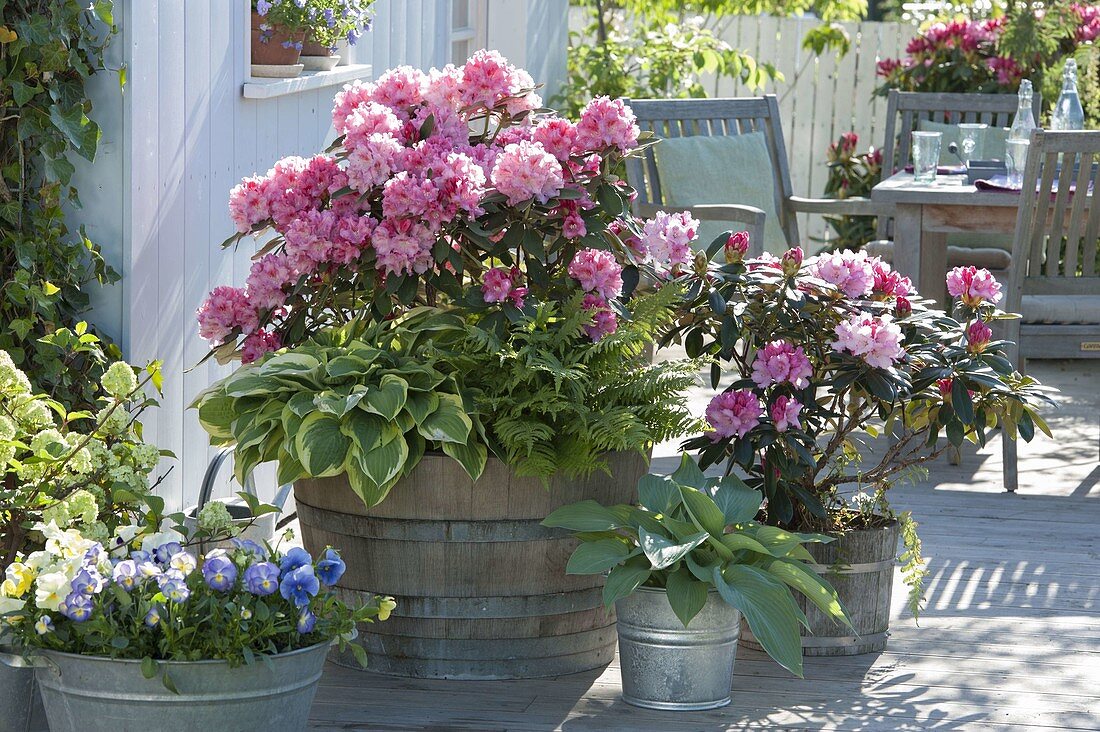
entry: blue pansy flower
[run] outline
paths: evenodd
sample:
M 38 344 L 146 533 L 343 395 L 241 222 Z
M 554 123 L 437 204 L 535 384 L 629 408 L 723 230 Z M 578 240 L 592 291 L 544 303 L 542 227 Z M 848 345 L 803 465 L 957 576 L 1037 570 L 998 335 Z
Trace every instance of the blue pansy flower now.
M 283 598 L 290 600 L 299 608 L 303 607 L 309 604 L 311 598 L 317 594 L 320 588 L 319 582 L 311 565 L 307 564 L 299 567 L 284 575 L 280 585 L 280 591 Z
M 169 542 L 154 548 L 153 555 L 156 561 L 162 564 L 167 564 L 173 555 L 183 551 L 182 545 L 178 542 Z
M 113 570 L 113 582 L 124 590 L 128 592 L 134 588 L 140 578 L 136 562 L 133 560 L 124 560 L 117 563 Z
M 246 590 L 255 596 L 266 596 L 275 592 L 279 587 L 279 567 L 269 562 L 261 562 L 248 567 L 244 573 L 243 580 Z
M 284 575 L 302 566 L 312 564 L 313 560 L 311 555 L 305 550 L 299 547 L 294 547 L 284 556 L 279 565 L 279 569 Z
M 328 586 L 335 585 L 345 572 L 346 566 L 340 557 L 339 553 L 331 548 L 327 548 L 321 559 L 317 562 L 316 569 L 316 573 L 321 582 Z
M 214 556 L 206 559 L 202 567 L 202 575 L 208 586 L 217 591 L 225 591 L 231 589 L 236 582 L 238 571 L 234 563 L 225 556 Z
M 159 605 L 154 605 L 147 613 L 144 619 L 144 623 L 146 626 L 151 628 L 155 627 L 160 623 L 162 610 Z
M 160 589 L 161 593 L 170 601 L 178 604 L 186 601 L 191 594 L 189 589 L 183 579 L 177 578 L 171 578 L 161 584 Z
M 147 562 L 152 562 L 153 557 L 150 552 L 138 550 L 135 550 L 130 553 L 130 558 L 138 563 Z
M 75 593 L 86 595 L 92 595 L 98 593 L 103 584 L 103 580 L 98 571 L 93 568 L 87 568 L 81 570 L 75 575 L 70 584 L 71 589 Z
M 233 538 L 231 542 L 235 548 L 240 550 L 251 558 L 260 561 L 266 561 L 268 558 L 268 550 L 260 544 L 254 541 L 246 539 Z
M 93 607 L 93 600 L 89 595 L 79 592 L 74 591 L 67 596 L 62 603 L 60 609 L 61 613 L 75 622 L 80 623 L 89 619 L 91 615 Z
M 312 612 L 307 609 L 303 609 L 298 618 L 297 623 L 297 631 L 303 635 L 310 633 L 314 628 L 318 619 Z

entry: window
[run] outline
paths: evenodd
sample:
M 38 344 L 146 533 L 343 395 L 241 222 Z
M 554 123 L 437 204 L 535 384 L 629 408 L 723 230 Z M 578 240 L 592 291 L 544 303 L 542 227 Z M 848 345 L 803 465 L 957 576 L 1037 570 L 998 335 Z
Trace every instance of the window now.
M 486 46 L 487 12 L 487 0 L 452 0 L 451 21 L 451 62 L 460 67 L 474 52 Z

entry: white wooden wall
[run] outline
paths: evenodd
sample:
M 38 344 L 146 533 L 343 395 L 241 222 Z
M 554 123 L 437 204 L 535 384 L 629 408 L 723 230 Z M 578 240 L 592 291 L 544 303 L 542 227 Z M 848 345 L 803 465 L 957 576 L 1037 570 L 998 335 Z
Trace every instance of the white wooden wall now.
M 126 64 L 128 80 L 121 91 L 116 73 L 102 73 L 93 80 L 94 115 L 104 129 L 100 155 L 95 164 L 79 166 L 77 182 L 85 206 L 73 214 L 74 223 L 84 223 L 123 279 L 119 285 L 96 293 L 92 320 L 118 340 L 132 363 L 159 357 L 164 363 L 164 394 L 161 408 L 147 413 L 146 437 L 179 457 L 162 493 L 175 508 L 193 502 L 210 454 L 205 435 L 186 406 L 202 388 L 229 370 L 209 363 L 186 372 L 207 352 L 198 336 L 193 313 L 212 286 L 226 283 L 243 284 L 252 251 L 223 252 L 218 246 L 233 230 L 227 211 L 227 192 L 241 177 L 266 170 L 281 156 L 316 154 L 331 135 L 331 100 L 339 86 L 263 100 L 244 99 L 241 88 L 248 75 L 244 45 L 249 22 L 245 0 L 122 0 L 115 5 L 120 32 L 111 49 L 110 67 Z M 378 0 L 374 28 L 355 51 L 355 62 L 372 64 L 376 72 L 403 63 L 425 68 L 450 62 L 451 0 Z M 487 0 L 484 35 L 491 43 L 512 44 L 506 53 L 517 65 L 531 62 L 533 75 L 564 70 L 566 0 Z M 271 495 L 271 474 L 260 477 L 261 494 Z

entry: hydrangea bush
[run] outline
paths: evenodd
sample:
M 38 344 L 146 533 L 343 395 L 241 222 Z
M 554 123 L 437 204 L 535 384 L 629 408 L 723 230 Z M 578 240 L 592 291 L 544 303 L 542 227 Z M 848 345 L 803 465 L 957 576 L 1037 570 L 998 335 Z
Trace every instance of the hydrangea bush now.
M 0 593 L 0 622 L 12 630 L 25 650 L 41 649 L 143 661 L 142 670 L 149 679 L 157 673 L 159 661 L 225 660 L 234 666 L 255 661 L 257 656 L 277 654 L 337 639 L 365 662 L 362 649 L 346 642 L 356 623 L 387 619 L 395 604 L 391 598 L 375 597 L 370 604 L 351 609 L 338 599 L 332 589 L 346 568 L 338 552 L 328 547 L 317 559 L 299 547 L 282 552 L 249 540 L 233 539 L 230 550 L 215 549 L 198 556 L 184 548 L 182 535 L 169 532 L 133 539 L 137 526 L 124 527 L 108 546 L 51 522 L 33 527 L 46 538 L 44 548 L 22 556 L 7 567 Z M 172 689 L 170 677 L 163 680 Z
M 159 393 L 160 381 L 159 363 L 150 363 L 140 377 L 131 366 L 119 360 L 108 367 L 102 377 L 98 412 L 72 411 L 45 395 L 33 393 L 28 376 L 15 367 L 8 353 L 0 351 L 0 501 L 0 565 L 7 566 L 17 553 L 45 541 L 33 527 L 40 522 L 53 523 L 63 529 L 76 528 L 92 539 L 105 541 L 116 526 L 131 522 L 150 495 L 150 476 L 164 453 L 141 439 L 140 413 L 156 402 L 146 394 L 147 387 Z
M 462 66 L 424 72 L 408 67 L 392 68 L 372 83 L 352 83 L 336 96 L 332 119 L 339 136 L 329 150 L 312 158 L 286 157 L 264 175 L 249 177 L 231 191 L 229 208 L 238 232 L 226 242 L 231 246 L 250 236 L 264 237 L 244 286 L 218 286 L 197 311 L 199 330 L 219 360 L 240 359 L 246 366 L 281 348 L 288 355 L 339 332 L 341 343 L 402 350 L 392 333 L 380 337 L 377 324 L 400 324 L 425 312 L 456 318 L 459 326 L 441 327 L 424 354 L 444 376 L 454 375 L 467 413 L 478 415 L 485 429 L 469 432 L 469 451 L 489 450 L 530 474 L 547 477 L 560 468 L 582 473 L 600 467 L 599 451 L 644 448 L 680 433 L 690 424 L 679 388 L 690 382 L 683 365 L 651 365 L 644 352 L 656 328 L 672 316 L 673 290 L 642 296 L 639 281 L 667 283 L 691 261 L 690 239 L 695 235 L 681 216 L 667 216 L 642 224 L 626 214 L 633 191 L 615 174 L 625 157 L 639 150 L 639 130 L 632 113 L 622 102 L 599 97 L 589 103 L 575 123 L 543 110 L 531 76 L 492 51 L 479 51 Z M 236 441 L 239 459 L 250 444 L 286 465 L 262 432 L 280 414 L 256 412 L 257 434 L 228 436 L 218 387 L 203 397 L 215 438 Z M 389 476 L 409 455 L 390 455 L 385 465 L 350 466 L 350 459 L 322 474 L 363 472 Z M 341 369 L 340 378 L 372 380 L 369 374 Z M 366 452 L 390 445 L 367 434 Z M 368 492 L 384 495 L 386 486 L 373 478 Z M 440 440 L 419 430 L 432 448 Z M 412 423 L 402 423 L 400 432 L 414 432 Z M 503 384 L 496 376 L 515 373 Z

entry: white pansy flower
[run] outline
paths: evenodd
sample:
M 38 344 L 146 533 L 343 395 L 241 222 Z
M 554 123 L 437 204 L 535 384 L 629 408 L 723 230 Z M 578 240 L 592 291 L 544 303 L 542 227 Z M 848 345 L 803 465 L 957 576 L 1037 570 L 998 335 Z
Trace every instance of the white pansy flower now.
M 171 569 L 179 571 L 184 578 L 195 570 L 197 565 L 194 557 L 185 551 L 181 551 L 173 555 L 170 559 L 169 565 Z
M 16 612 L 23 610 L 25 606 L 25 601 L 21 599 L 5 597 L 0 597 L 0 615 L 5 615 L 9 613 Z
M 38 577 L 35 588 L 35 598 L 37 606 L 41 609 L 49 611 L 58 611 L 65 597 L 70 593 L 71 578 L 62 572 L 49 572 Z
M 185 537 L 177 531 L 173 529 L 165 529 L 162 525 L 162 530 L 158 532 L 144 536 L 142 539 L 140 549 L 145 552 L 152 553 L 156 548 L 173 542 L 182 543 L 185 541 Z

